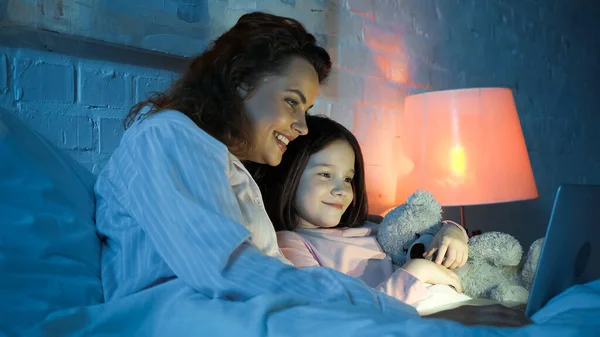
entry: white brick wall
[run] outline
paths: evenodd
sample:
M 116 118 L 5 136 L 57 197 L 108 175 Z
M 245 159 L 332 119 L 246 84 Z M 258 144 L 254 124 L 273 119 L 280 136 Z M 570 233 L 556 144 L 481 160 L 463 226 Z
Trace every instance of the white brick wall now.
M 100 170 L 118 144 L 123 131 L 123 119 L 131 105 L 137 100 L 145 97 L 150 92 L 164 89 L 175 74 L 165 71 L 73 57 L 72 56 L 26 49 L 16 49 L 0 45 L 0 105 L 18 114 L 34 129 L 71 154 L 95 173 Z
M 398 152 L 401 144 L 400 126 L 403 100 L 406 95 L 431 90 L 481 86 L 504 86 L 513 88 L 541 198 L 531 202 L 475 207 L 467 209 L 471 229 L 496 229 L 509 231 L 527 243 L 543 234 L 556 188 L 561 183 L 600 183 L 600 133 L 592 130 L 600 123 L 596 99 L 600 79 L 598 66 L 600 38 L 589 33 L 599 28 L 592 10 L 583 7 L 585 1 L 548 0 L 541 2 L 492 0 L 209 0 L 210 36 L 218 36 L 244 13 L 253 10 L 262 10 L 297 18 L 306 25 L 329 50 L 336 66 L 328 84 L 322 91 L 314 111 L 329 115 L 353 130 L 364 148 L 372 209 L 375 213 L 389 207 L 393 199 L 394 171 L 403 164 Z M 52 53 L 2 47 L 0 41 L 0 105 L 16 111 L 34 127 L 96 172 L 102 167 L 117 144 L 122 132 L 121 121 L 131 104 L 143 98 L 146 92 L 164 89 L 175 74 L 166 71 L 78 58 Z M 165 6 L 164 22 L 178 20 Z M 448 209 L 447 216 L 457 218 L 456 210 Z M 157 8 L 148 8 L 148 13 L 155 13 Z M 196 27 L 179 23 L 173 26 Z M 127 40 L 123 35 L 116 40 Z

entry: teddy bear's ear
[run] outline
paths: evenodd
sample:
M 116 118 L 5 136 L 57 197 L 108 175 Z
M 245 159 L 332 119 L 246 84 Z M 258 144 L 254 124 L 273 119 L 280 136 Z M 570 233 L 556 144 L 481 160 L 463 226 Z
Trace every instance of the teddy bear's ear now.
M 429 191 L 419 190 L 414 193 L 410 195 L 407 201 L 407 204 L 412 205 L 419 205 L 436 212 L 442 213 L 441 212 L 442 209 L 440 204 L 436 201 L 434 197 Z

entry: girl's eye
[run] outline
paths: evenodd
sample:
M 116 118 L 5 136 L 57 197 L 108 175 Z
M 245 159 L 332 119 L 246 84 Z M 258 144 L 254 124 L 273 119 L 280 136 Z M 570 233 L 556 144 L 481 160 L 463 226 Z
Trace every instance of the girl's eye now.
M 319 175 L 325 178 L 330 178 L 331 176 L 331 174 L 329 173 L 320 173 L 317 175 Z
M 293 109 L 294 109 L 298 106 L 298 102 L 292 99 L 288 99 L 290 98 L 286 99 L 285 98 L 286 103 Z
M 353 182 L 351 181 L 354 179 L 349 177 L 345 179 L 345 182 L 349 183 Z

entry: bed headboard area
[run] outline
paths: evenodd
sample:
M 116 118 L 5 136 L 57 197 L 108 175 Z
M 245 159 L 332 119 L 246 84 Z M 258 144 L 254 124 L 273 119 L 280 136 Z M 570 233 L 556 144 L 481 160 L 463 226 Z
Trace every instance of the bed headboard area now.
M 181 56 L 190 56 L 204 49 L 212 34 L 209 10 L 218 11 L 218 2 L 211 2 L 203 0 L 135 0 L 121 1 L 99 0 L 4 0 L 4 6 L 0 5 L 0 19 L 3 26 L 18 26 L 25 29 L 49 31 L 72 37 L 88 39 L 119 45 Z
M 183 0 L 135 0 L 121 1 L 99 0 L 9 0 L 0 2 L 0 39 L 3 45 L 56 52 L 64 54 L 175 71 L 181 71 L 190 57 L 205 49 L 207 43 L 222 32 L 229 23 L 226 16 L 227 1 Z

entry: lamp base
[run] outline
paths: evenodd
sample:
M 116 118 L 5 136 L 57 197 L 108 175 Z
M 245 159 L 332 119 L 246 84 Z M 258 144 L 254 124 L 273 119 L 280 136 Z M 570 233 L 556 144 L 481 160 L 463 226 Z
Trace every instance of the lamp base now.
M 469 238 L 479 235 L 482 233 L 480 230 L 475 230 L 470 233 L 469 232 L 468 228 L 466 225 L 465 213 L 465 209 L 463 205 L 459 207 L 460 211 L 460 223 L 461 225 L 465 230 Z
M 468 235 L 468 229 L 466 225 L 465 214 L 464 206 L 461 206 L 459 207 L 460 211 L 460 223 L 463 227 L 467 233 Z

